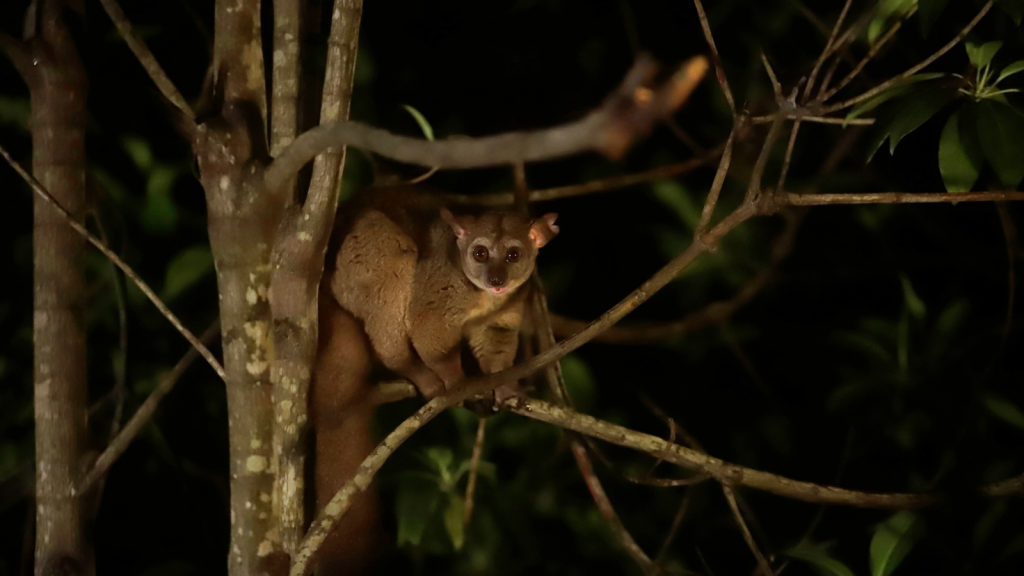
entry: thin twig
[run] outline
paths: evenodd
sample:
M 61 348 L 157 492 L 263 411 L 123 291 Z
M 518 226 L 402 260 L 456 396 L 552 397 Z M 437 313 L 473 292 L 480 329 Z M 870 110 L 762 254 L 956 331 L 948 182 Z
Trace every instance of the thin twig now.
M 669 530 L 665 537 L 656 557 L 656 562 L 661 563 L 674 540 L 689 505 L 693 491 L 687 490 L 674 517 Z
M 775 190 L 780 192 L 784 190 L 785 183 L 790 165 L 795 144 L 801 125 L 801 120 L 796 120 L 792 126 L 778 181 Z
M 948 193 L 944 192 L 926 193 L 900 193 L 894 192 L 872 193 L 810 194 L 784 193 L 777 196 L 775 201 L 785 205 L 798 206 L 842 205 L 853 204 L 895 204 L 918 203 L 944 203 L 1010 201 L 1024 201 L 1024 192 L 1008 191 L 999 192 Z
M 767 162 L 780 130 L 782 120 L 778 118 L 772 123 L 758 157 L 755 162 L 746 193 L 746 201 L 752 201 L 760 196 L 762 181 Z
M 774 573 L 768 561 L 758 547 L 743 517 L 738 505 L 734 491 L 728 484 L 722 483 L 722 489 L 734 518 L 743 535 L 745 541 L 756 558 L 758 565 L 765 576 L 774 576 Z
M 353 146 L 399 161 L 442 169 L 471 168 L 553 159 L 594 149 L 613 159 L 621 157 L 636 138 L 650 131 L 654 123 L 671 115 L 689 96 L 706 73 L 708 65 L 705 57 L 694 57 L 687 61 L 660 87 L 651 87 L 656 70 L 653 61 L 640 59 L 618 89 L 600 108 L 578 121 L 544 130 L 516 132 L 481 138 L 461 138 L 432 141 L 396 135 L 358 122 L 339 121 L 322 125 L 301 135 L 278 156 L 265 171 L 264 180 L 268 190 L 277 190 L 311 159 L 328 148 L 342 145 Z
M 486 418 L 479 418 L 477 430 L 471 456 L 466 488 L 465 490 L 463 522 L 464 526 L 468 526 L 471 520 L 474 511 L 475 493 L 477 482 L 479 467 L 481 460 L 482 452 L 485 440 L 486 422 Z
M 730 167 L 733 149 L 738 131 L 741 129 L 742 119 L 735 123 L 725 146 L 711 187 L 702 209 L 701 217 L 695 229 L 694 238 L 698 241 L 702 233 L 709 225 Z
M 622 522 L 595 471 L 583 437 L 574 433 L 568 433 L 570 448 L 578 468 L 598 509 L 623 547 L 645 574 L 650 574 L 655 568 L 655 564 L 639 545 Z M 546 296 L 540 278 L 534 274 L 534 318 L 541 353 L 557 345 L 551 326 Z M 560 406 L 571 406 L 571 400 L 566 389 L 560 363 L 556 362 L 544 368 L 549 390 Z
M 116 0 L 100 0 L 100 2 L 117 29 L 119 33 L 165 98 L 178 108 L 189 121 L 194 121 L 195 113 L 162 68 L 152 53 L 141 38 L 132 30 L 132 26 Z
M 679 163 L 662 166 L 639 173 L 618 175 L 577 184 L 530 191 L 529 202 L 540 202 L 614 190 L 680 175 L 711 163 L 721 155 L 726 145 L 722 144 L 698 157 Z M 490 206 L 508 206 L 514 204 L 514 194 L 510 192 L 492 194 L 456 194 L 446 193 L 441 195 L 446 203 L 467 205 Z
M 961 31 L 955 38 L 923 61 L 894 77 L 857 96 L 825 108 L 822 113 L 827 114 L 853 106 L 884 91 L 900 81 L 909 77 L 928 66 L 951 49 L 960 43 L 987 13 L 993 6 L 995 0 L 988 0 L 976 16 Z
M 772 114 L 752 117 L 748 120 L 752 124 L 765 124 L 773 122 L 777 119 L 793 120 L 797 120 L 805 122 L 840 125 L 866 126 L 875 124 L 876 120 L 873 118 L 856 118 L 848 120 L 844 118 L 820 116 L 809 113 L 808 108 L 798 107 L 788 111 L 782 111 Z
M 817 102 L 825 102 L 855 79 L 866 66 L 878 53 L 881 49 L 900 29 L 904 20 L 902 19 L 897 22 L 879 38 L 871 44 L 867 53 L 842 80 L 831 89 L 825 89 L 826 83 L 823 82 L 822 89 L 816 99 Z
M 713 64 L 715 68 L 718 81 L 721 86 L 732 116 L 735 118 L 737 114 L 734 98 L 732 93 L 725 73 L 720 55 L 715 44 L 708 20 L 702 4 L 701 0 L 694 0 L 695 5 L 705 38 L 711 51 Z
M 15 170 L 40 198 L 56 209 L 70 226 L 122 270 L 126 277 L 130 278 L 164 316 L 206 360 L 222 380 L 226 380 L 226 376 L 223 368 L 220 363 L 209 350 L 192 332 L 187 329 L 154 292 L 118 255 L 108 248 L 75 219 L 44 187 L 18 163 L 12 157 L 4 147 L 0 146 L 0 154 Z
M 821 53 L 818 58 L 809 76 L 804 89 L 802 100 L 806 101 L 812 91 L 817 79 L 817 75 L 828 56 L 831 52 L 839 31 L 841 29 L 850 8 L 852 4 L 852 0 L 846 0 L 846 1 Z
M 145 424 L 149 422 L 158 407 L 160 402 L 173 388 L 182 375 L 188 368 L 198 355 L 197 348 L 191 347 L 172 369 L 160 377 L 158 385 L 139 407 L 121 431 L 109 444 L 77 487 L 77 493 L 85 493 L 99 480 L 104 477 L 111 466 L 125 451 Z M 202 341 L 209 342 L 219 333 L 219 321 L 214 321 L 202 335 Z
M 778 80 L 775 73 L 764 52 L 760 52 L 760 58 L 772 85 L 774 94 L 777 102 L 781 102 L 783 98 L 782 89 L 781 85 Z

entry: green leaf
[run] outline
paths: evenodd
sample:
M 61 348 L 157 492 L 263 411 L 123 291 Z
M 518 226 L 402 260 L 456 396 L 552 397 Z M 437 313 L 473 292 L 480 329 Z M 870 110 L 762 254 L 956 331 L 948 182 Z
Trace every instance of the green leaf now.
M 996 80 L 995 84 L 1000 83 L 1004 79 L 1014 74 L 1024 71 L 1024 60 L 1020 60 L 1010 64 L 1003 68 Z
M 918 296 L 914 290 L 909 278 L 902 274 L 900 278 L 903 291 L 905 303 L 910 314 L 916 319 L 921 320 L 926 316 L 926 307 L 924 303 Z
M 890 154 L 893 154 L 900 141 L 937 113 L 954 98 L 955 92 L 949 89 L 924 89 L 915 91 L 913 96 L 909 96 L 888 107 L 885 114 L 879 117 L 875 133 L 875 137 L 869 149 L 869 161 L 887 137 L 890 142 Z
M 188 248 L 177 254 L 168 265 L 161 297 L 165 301 L 170 301 L 214 271 L 214 263 L 211 251 L 208 246 L 199 245 Z
M 881 36 L 889 27 L 889 21 L 902 16 L 914 7 L 916 0 L 881 0 L 879 7 L 874 17 L 868 27 L 867 37 L 869 42 L 873 42 Z
M 434 133 L 432 127 L 423 114 L 413 107 L 409 105 L 403 105 L 403 108 L 413 116 L 427 140 L 432 142 L 434 139 Z
M 980 45 L 968 42 L 964 44 L 970 61 L 976 68 L 980 69 L 988 66 L 995 55 L 1003 45 L 1003 41 L 993 41 Z
M 451 495 L 449 499 L 449 503 L 444 513 L 444 523 L 448 534 L 455 549 L 460 550 L 464 543 L 464 527 L 463 520 L 465 505 L 463 497 L 458 495 Z
M 986 156 L 1002 183 L 1009 188 L 1016 188 L 1024 177 L 1024 117 L 1015 109 L 1005 104 L 987 99 L 977 103 L 977 133 Z
M 918 0 L 918 14 L 920 21 L 921 31 L 923 36 L 927 37 L 928 33 L 946 7 L 949 0 Z
M 844 564 L 828 555 L 826 547 L 822 545 L 802 545 L 790 549 L 783 552 L 783 554 L 790 557 L 811 565 L 815 572 L 822 576 L 854 576 L 853 571 Z
M 662 180 L 653 183 L 652 188 L 655 196 L 660 202 L 674 211 L 682 222 L 691 230 L 695 228 L 699 222 L 702 208 L 696 204 L 693 198 L 682 184 L 675 180 Z
M 1022 17 L 1024 17 L 1024 0 L 998 0 L 998 2 L 1003 9 L 1008 13 L 1017 25 L 1021 25 Z
M 995 416 L 1006 423 L 1011 425 L 1019 429 L 1024 430 L 1024 413 L 1015 405 L 1005 398 L 991 393 L 986 393 L 983 398 L 986 408 Z
M 435 484 L 412 480 L 408 480 L 401 483 L 396 497 L 395 510 L 397 518 L 397 531 L 396 540 L 398 545 L 409 544 L 417 547 L 421 542 L 424 530 L 429 522 L 437 507 L 441 493 Z
M 153 164 L 153 156 L 152 151 L 147 141 L 139 137 L 131 136 L 126 136 L 121 139 L 122 147 L 136 165 L 143 173 L 147 173 L 151 168 Z
M 178 219 L 178 209 L 171 193 L 175 182 L 180 172 L 177 168 L 157 167 L 151 171 L 147 183 L 146 201 L 140 216 L 141 224 L 146 230 L 156 233 L 167 233 L 172 231 L 176 226 Z
M 589 413 L 595 402 L 596 390 L 593 375 L 588 366 L 580 357 L 574 354 L 570 354 L 561 360 L 561 367 L 566 388 L 572 402 L 580 412 Z
M 861 103 L 854 107 L 846 116 L 846 120 L 850 120 L 858 117 L 876 108 L 880 105 L 893 98 L 907 93 L 913 89 L 912 85 L 920 82 L 932 80 L 946 76 L 944 73 L 922 73 L 910 77 L 904 80 L 899 82 L 892 87 L 884 91 L 880 94 Z
M 966 146 L 961 130 L 961 115 L 959 111 L 950 116 L 941 134 L 938 151 L 938 157 L 939 169 L 947 192 L 969 192 L 978 179 L 983 160 L 981 149 Z
M 914 545 L 921 535 L 921 523 L 916 514 L 908 511 L 899 511 L 877 527 L 870 543 L 870 563 L 872 576 L 888 576 L 895 570 Z
M 442 472 L 446 472 L 450 470 L 453 459 L 453 452 L 448 446 L 432 446 L 426 450 L 427 456 L 432 463 L 436 465 L 437 469 Z

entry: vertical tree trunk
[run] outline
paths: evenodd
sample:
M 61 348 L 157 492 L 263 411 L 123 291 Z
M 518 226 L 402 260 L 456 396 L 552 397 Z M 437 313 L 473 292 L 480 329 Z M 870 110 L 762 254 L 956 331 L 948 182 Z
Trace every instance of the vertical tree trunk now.
M 268 295 L 271 274 L 270 259 L 274 231 L 281 208 L 280 200 L 264 195 L 260 184 L 266 159 L 266 100 L 261 37 L 260 36 L 260 0 L 216 0 L 215 8 L 214 84 L 223 103 L 219 116 L 198 126 L 194 147 L 207 200 L 209 232 L 217 273 L 228 405 L 231 539 L 228 561 L 229 575 L 252 576 L 268 573 L 267 559 L 277 548 L 278 537 L 272 529 L 273 472 L 271 458 L 272 418 L 270 363 L 273 355 Z
M 91 544 L 85 539 L 87 502 L 74 488 L 84 468 L 83 454 L 87 446 L 87 395 L 84 258 L 84 241 L 51 206 L 36 197 L 34 204 L 34 317 L 33 321 L 36 471 L 36 532 L 35 575 L 60 574 L 90 575 L 95 572 Z M 85 213 L 85 182 L 86 164 L 84 142 L 86 119 L 87 78 L 64 17 L 71 15 L 61 0 L 43 0 L 35 3 L 35 23 L 27 32 L 31 65 L 22 71 L 30 90 L 32 105 L 31 126 L 33 149 L 33 172 L 37 180 L 79 221 Z
M 325 252 L 337 207 L 340 180 L 344 165 L 344 149 L 332 151 L 317 158 L 314 164 L 312 181 L 304 205 L 288 206 L 276 238 L 270 303 L 273 315 L 275 356 L 271 373 L 274 384 L 275 423 L 274 452 L 277 475 L 274 503 L 275 516 L 279 522 L 283 550 L 290 555 L 296 551 L 305 529 L 303 513 L 307 415 L 309 387 L 318 345 L 318 290 L 323 269 Z M 350 105 L 362 4 L 362 0 L 336 0 L 332 18 L 320 122 L 324 123 L 347 118 Z

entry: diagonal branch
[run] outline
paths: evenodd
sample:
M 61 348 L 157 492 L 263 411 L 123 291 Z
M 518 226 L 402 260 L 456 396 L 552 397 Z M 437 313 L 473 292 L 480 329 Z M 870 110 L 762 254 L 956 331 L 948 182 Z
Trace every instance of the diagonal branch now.
M 857 96 L 828 107 L 822 110 L 823 115 L 850 107 L 870 98 L 886 90 L 900 81 L 909 77 L 928 66 L 961 42 L 967 35 L 993 7 L 994 0 L 988 0 L 978 13 L 961 31 L 957 36 L 925 60 L 894 77 Z
M 634 66 L 620 87 L 600 108 L 578 121 L 544 130 L 516 132 L 481 138 L 432 141 L 395 135 L 361 123 L 341 121 L 319 126 L 302 135 L 265 169 L 264 181 L 268 190 L 277 190 L 311 159 L 332 146 L 354 146 L 402 162 L 443 169 L 483 167 L 553 159 L 594 149 L 612 158 L 620 158 L 636 138 L 650 131 L 654 123 L 667 117 L 685 102 L 705 74 L 708 66 L 706 58 L 696 57 L 687 61 L 661 87 L 651 87 L 657 66 L 650 60 L 642 58 Z
M 722 88 L 725 97 L 734 118 L 737 114 L 734 98 L 728 83 L 727 77 L 724 71 L 721 58 L 716 46 L 705 11 L 704 10 L 701 0 L 694 0 L 695 5 L 705 38 L 711 51 L 717 78 Z
M 161 401 L 173 388 L 177 382 L 199 354 L 196 348 L 191 347 L 171 370 L 160 377 L 158 385 L 139 407 L 125 426 L 101 454 L 77 487 L 77 493 L 85 493 L 100 479 L 105 476 L 110 467 L 125 451 L 145 424 L 149 422 Z M 210 342 L 219 332 L 219 322 L 215 321 L 201 336 L 202 342 Z
M 104 9 L 113 22 L 119 33 L 163 95 L 191 122 L 195 120 L 195 113 L 162 68 L 152 53 L 141 38 L 132 30 L 132 26 L 116 0 L 99 0 Z
M 190 331 L 183 324 L 155 293 L 120 257 L 86 229 L 83 225 L 76 221 L 67 210 L 56 201 L 50 193 L 43 188 L 40 183 L 17 162 L 11 156 L 6 149 L 0 146 L 0 153 L 5 159 L 40 198 L 52 206 L 65 220 L 71 227 L 102 253 L 128 276 L 164 316 L 207 361 L 222 380 L 226 378 L 223 367 L 204 344 Z
M 774 572 L 769 563 L 757 545 L 750 530 L 745 521 L 739 508 L 735 494 L 732 488 L 724 482 L 721 486 L 734 518 L 736 521 L 748 546 L 756 558 L 762 573 L 766 576 L 774 576 Z

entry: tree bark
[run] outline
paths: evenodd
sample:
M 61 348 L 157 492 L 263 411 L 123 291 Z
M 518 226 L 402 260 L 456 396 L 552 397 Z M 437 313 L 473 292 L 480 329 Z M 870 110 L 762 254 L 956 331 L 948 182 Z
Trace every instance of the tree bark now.
M 93 550 L 85 534 L 89 508 L 86 496 L 75 492 L 75 486 L 86 466 L 82 459 L 88 443 L 87 416 L 88 412 L 85 315 L 86 293 L 83 256 L 85 241 L 52 206 L 37 198 L 34 203 L 34 316 L 33 320 L 36 478 L 36 522 L 35 575 L 54 574 L 91 575 L 95 573 Z M 32 105 L 31 124 L 34 177 L 80 222 L 86 210 L 85 186 L 86 162 L 84 143 L 86 119 L 87 77 L 65 18 L 76 17 L 62 0 L 42 0 L 32 5 L 26 32 L 28 62 L 15 63 L 29 87 Z

